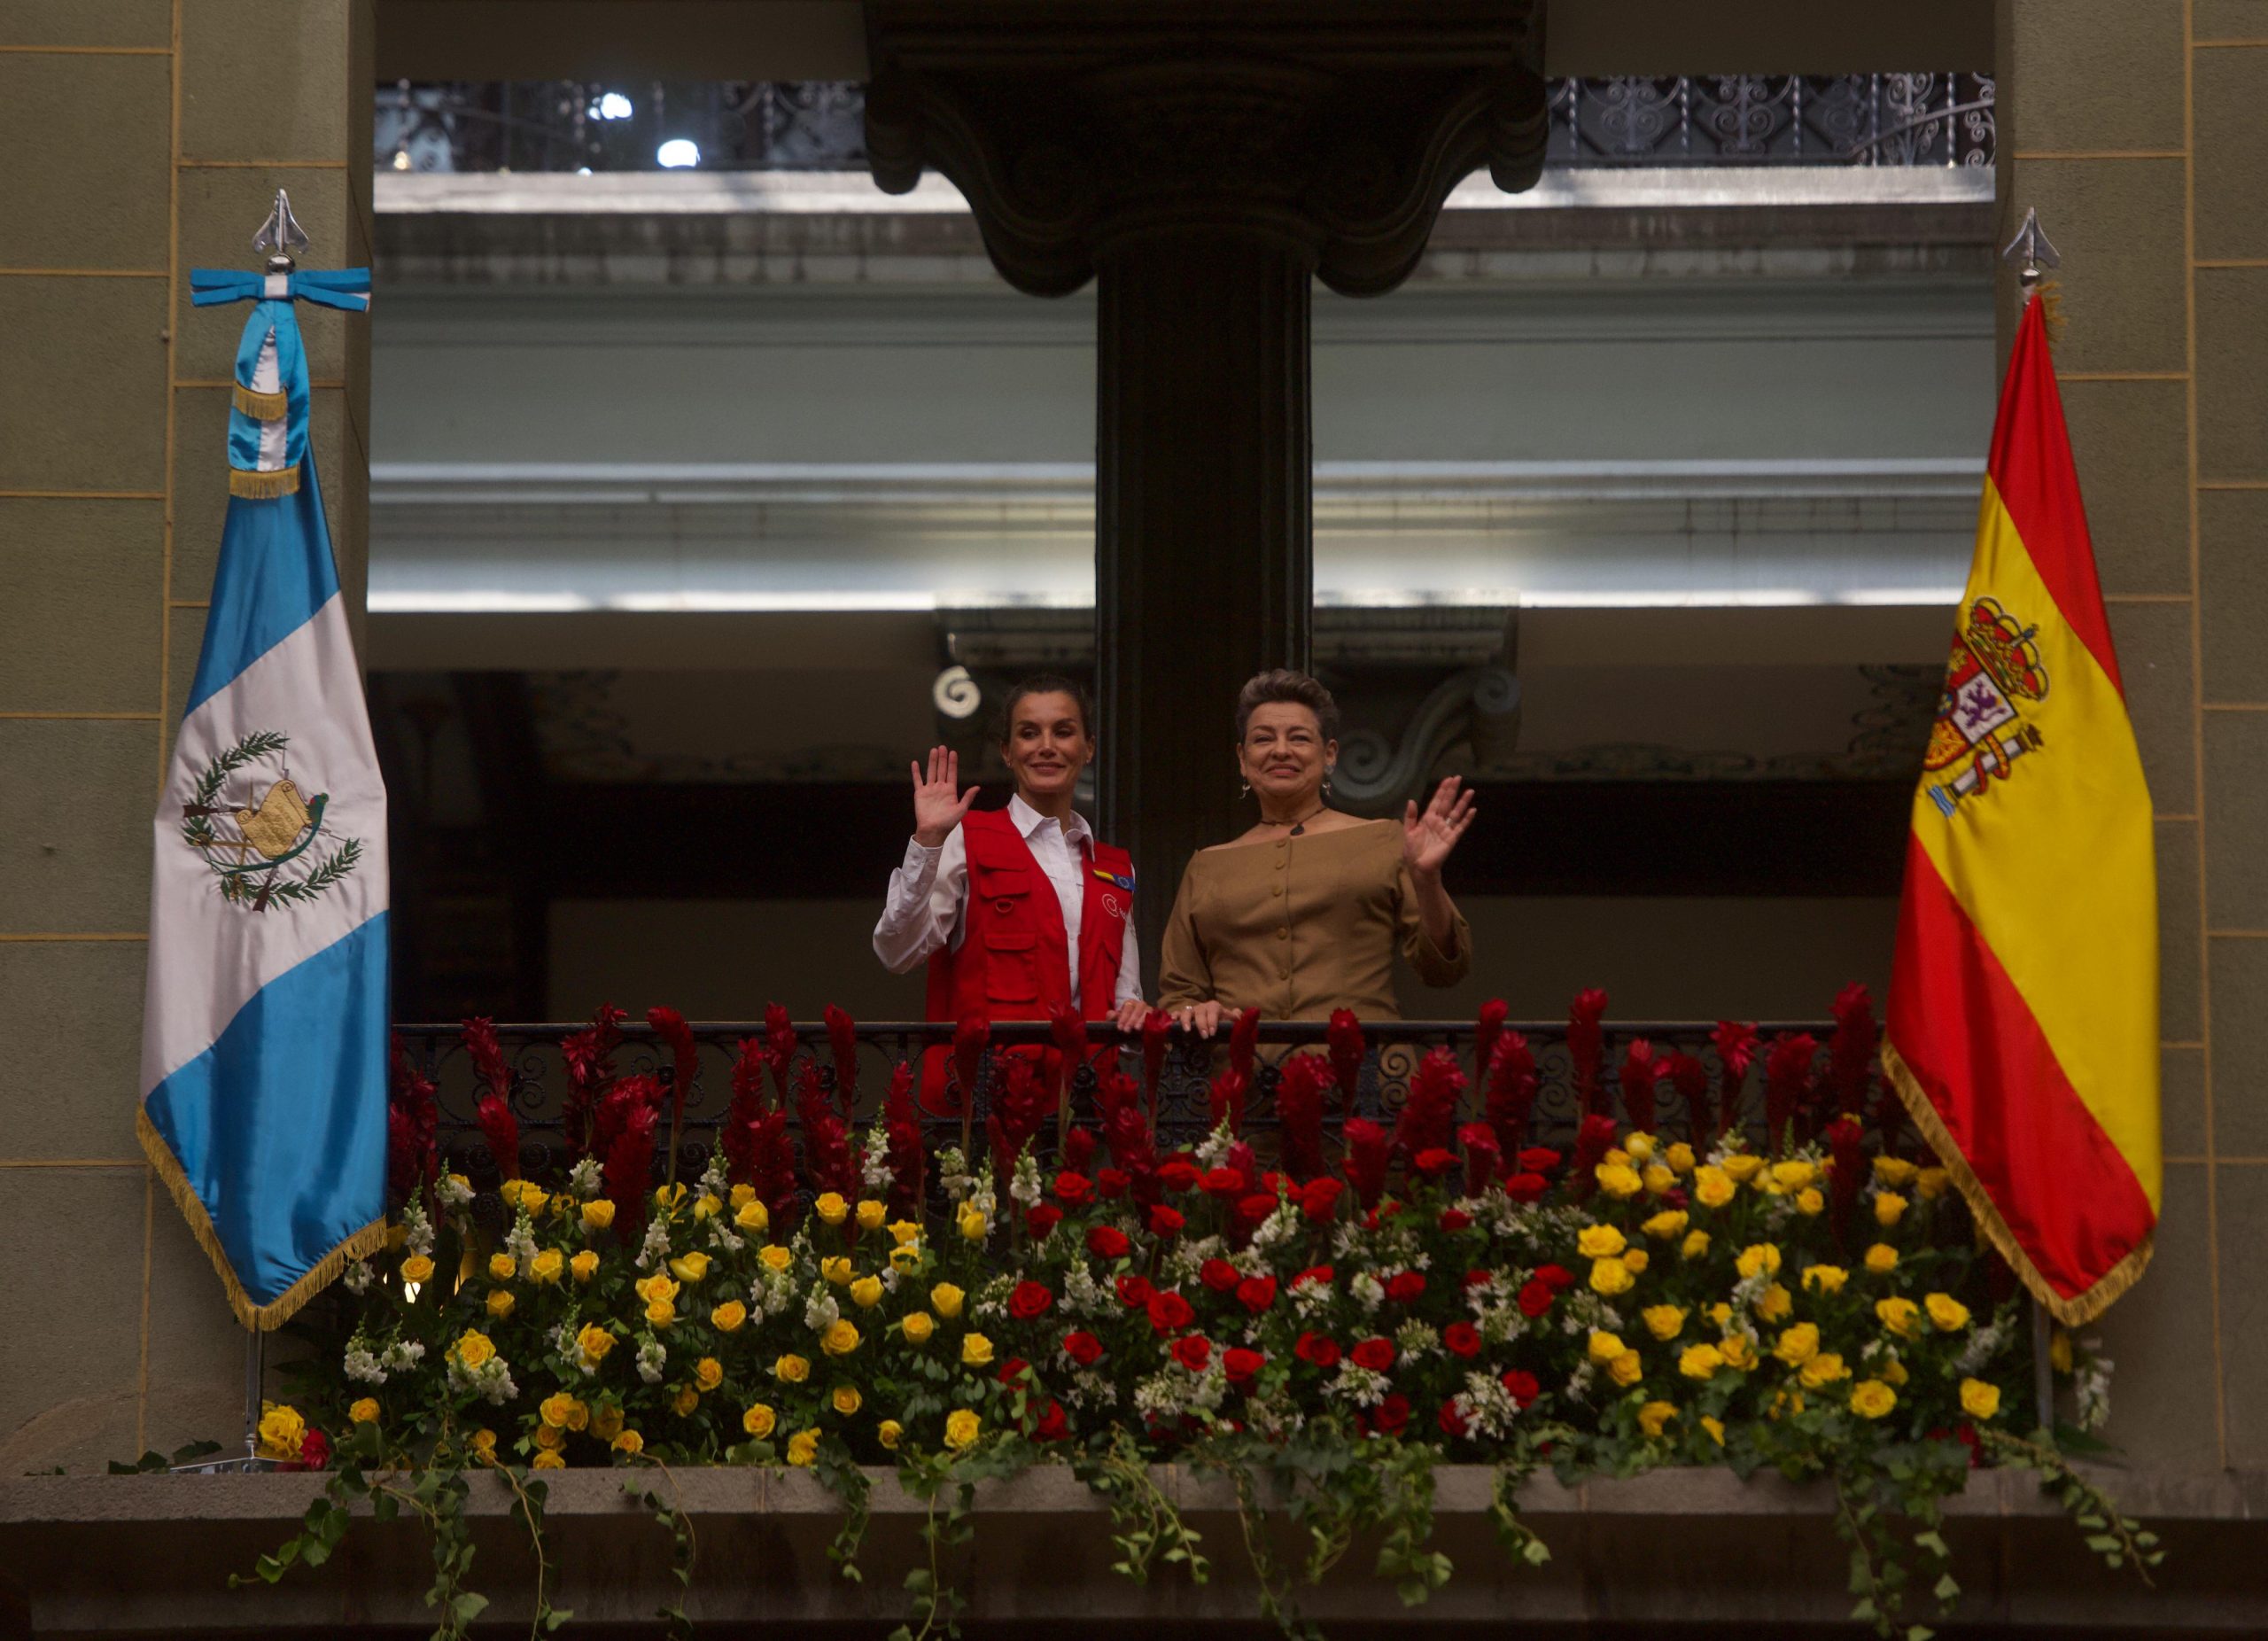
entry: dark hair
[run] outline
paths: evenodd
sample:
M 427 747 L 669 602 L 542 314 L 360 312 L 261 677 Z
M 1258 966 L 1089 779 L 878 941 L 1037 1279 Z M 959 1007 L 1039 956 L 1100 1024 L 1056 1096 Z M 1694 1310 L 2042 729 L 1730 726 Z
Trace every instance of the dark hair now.
M 1239 692 L 1235 711 L 1237 738 L 1240 744 L 1244 741 L 1252 714 L 1260 704 L 1291 704 L 1306 706 L 1315 714 L 1324 742 L 1336 741 L 1340 726 L 1340 712 L 1330 691 L 1313 676 L 1291 669 L 1271 669 L 1254 675 Z
M 1092 739 L 1092 704 L 1085 689 L 1074 680 L 1058 673 L 1042 673 L 1026 676 L 1013 686 L 1005 697 L 1000 716 L 1000 741 L 1005 744 L 1012 736 L 1017 705 L 1027 696 L 1060 693 L 1073 699 L 1084 733 Z

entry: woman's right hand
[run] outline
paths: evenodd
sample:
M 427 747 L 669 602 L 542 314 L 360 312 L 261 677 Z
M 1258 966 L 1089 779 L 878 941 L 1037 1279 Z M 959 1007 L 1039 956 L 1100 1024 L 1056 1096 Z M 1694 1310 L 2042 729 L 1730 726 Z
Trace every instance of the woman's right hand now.
M 926 848 L 939 848 L 961 823 L 979 789 L 974 786 L 958 796 L 958 754 L 941 744 L 929 751 L 926 779 L 920 763 L 912 764 L 916 841 Z
M 1180 1029 L 1208 1040 L 1217 1034 L 1223 1020 L 1224 1011 L 1222 1004 L 1216 999 L 1200 1003 L 1183 1006 L 1173 1011 L 1176 1023 Z

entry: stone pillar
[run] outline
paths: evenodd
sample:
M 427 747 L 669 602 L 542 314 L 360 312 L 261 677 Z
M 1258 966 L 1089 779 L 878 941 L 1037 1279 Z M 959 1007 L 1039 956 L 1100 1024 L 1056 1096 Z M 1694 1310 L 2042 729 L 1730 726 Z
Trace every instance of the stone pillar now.
M 1264 666 L 1307 665 L 1312 596 L 1309 295 L 1314 277 L 1348 295 L 1389 292 L 1413 268 L 1448 190 L 1483 164 L 1507 190 L 1530 186 L 1540 169 L 1545 133 L 1540 53 L 1527 4 L 1357 0 L 1297 16 L 1246 0 L 1196 10 L 1165 0 L 1130 0 L 1056 16 L 1020 5 L 871 0 L 868 144 L 877 183 L 902 193 L 933 165 L 967 195 L 997 267 L 1019 290 L 1059 296 L 1098 277 L 1097 604 L 1103 834 L 1134 851 L 1142 883 L 1137 906 L 1152 977 L 1159 933 L 1190 852 L 1239 831 L 1254 813 L 1237 802 L 1231 711 L 1237 686 Z
M 0 984 L 18 1038 L 0 1070 L 0 1241 L 17 1251 L 0 1291 L 42 1323 L 0 1338 L 0 1472 L 91 1466 L 201 1436 L 233 1440 L 242 1420 L 242 1341 L 211 1268 L 142 1162 L 134 1135 L 152 828 L 160 778 L 198 652 L 226 500 L 225 444 L 230 369 L 245 309 L 192 311 L 187 276 L 191 266 L 256 267 L 250 240 L 281 185 L 315 241 L 308 267 L 367 261 L 370 222 L 370 0 L 34 0 L 0 7 L 0 144 L 12 157 L 0 191 Z M 326 309 L 303 315 L 315 389 L 313 440 L 350 608 L 361 608 L 367 479 L 367 325 Z
M 2000 0 L 1998 29 L 2002 238 L 2032 206 L 2062 254 L 2056 361 L 2101 574 L 2157 820 L 2162 970 L 2162 1055 L 2166 1178 L 2156 1254 L 2147 1278 L 2101 1327 L 2117 1367 L 2110 1435 L 2135 1464 L 2202 1470 L 2268 1464 L 2268 1412 L 2256 1366 L 2268 1349 L 2268 1279 L 2258 1253 L 2268 1222 L 2268 874 L 2259 866 L 2268 801 L 2268 34 L 2241 4 Z M 2013 336 L 2013 277 L 2003 273 L 2002 346 Z

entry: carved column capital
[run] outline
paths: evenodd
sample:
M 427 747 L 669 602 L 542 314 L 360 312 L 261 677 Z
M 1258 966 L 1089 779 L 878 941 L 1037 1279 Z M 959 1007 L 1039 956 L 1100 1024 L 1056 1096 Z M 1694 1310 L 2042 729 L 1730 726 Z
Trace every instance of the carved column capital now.
M 1252 0 L 1137 0 L 1037 7 L 1002 0 L 869 0 L 868 151 L 874 175 L 886 191 L 905 192 L 929 167 L 951 178 L 969 199 L 995 264 L 1013 285 L 1037 295 L 1075 291 L 1126 240 L 1192 230 L 1257 235 L 1286 245 L 1332 288 L 1353 295 L 1389 291 L 1415 267 L 1443 198 L 1461 177 L 1483 166 L 1509 191 L 1534 184 L 1547 134 L 1537 0 L 1350 0 L 1293 9 Z

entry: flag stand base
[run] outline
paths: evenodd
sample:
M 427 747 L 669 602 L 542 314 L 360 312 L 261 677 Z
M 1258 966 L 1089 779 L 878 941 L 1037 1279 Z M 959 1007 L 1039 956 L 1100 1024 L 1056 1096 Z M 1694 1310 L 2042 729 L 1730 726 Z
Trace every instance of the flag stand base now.
M 246 1329 L 245 1451 L 241 1456 L 214 1458 L 172 1467 L 171 1474 L 234 1474 L 268 1472 L 281 1468 L 280 1461 L 260 1456 L 259 1427 L 263 1410 L 264 1373 L 263 1349 L 265 1334 L 255 1329 Z

